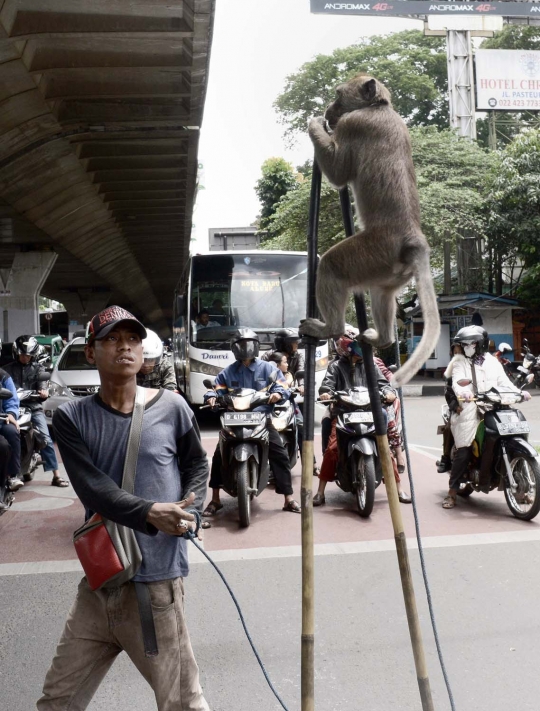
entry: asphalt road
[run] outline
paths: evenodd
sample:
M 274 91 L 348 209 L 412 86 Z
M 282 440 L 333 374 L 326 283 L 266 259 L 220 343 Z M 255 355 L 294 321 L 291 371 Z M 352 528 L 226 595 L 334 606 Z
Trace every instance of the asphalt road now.
M 540 611 L 536 602 L 540 578 L 540 526 L 538 522 L 522 523 L 511 517 L 500 493 L 473 497 L 450 512 L 439 507 L 447 481 L 433 470 L 441 439 L 436 434 L 441 398 L 407 399 L 406 414 L 427 563 L 441 639 L 458 711 L 520 711 L 540 709 Z M 379 488 L 372 518 L 365 522 L 356 516 L 352 499 L 332 485 L 328 487 L 327 505 L 315 512 L 316 560 L 316 709 L 329 711 L 364 708 L 373 711 L 421 709 L 384 492 Z M 27 711 L 33 708 L 79 579 L 69 536 L 81 521 L 82 510 L 72 491 L 50 488 L 49 478 L 40 473 L 36 481 L 17 496 L 16 508 L 0 519 L 0 594 L 3 632 L 0 647 L 0 681 L 2 685 L 2 710 Z M 206 534 L 205 547 L 214 555 L 236 591 L 261 655 L 291 711 L 300 709 L 300 516 L 281 512 L 281 499 L 268 489 L 255 504 L 253 525 L 245 532 L 237 528 L 235 501 L 224 497 L 225 507 Z M 203 687 L 212 711 L 272 711 L 278 707 L 256 665 L 227 592 L 213 570 L 196 552 L 187 586 L 187 612 L 193 644 L 201 669 Z M 89 707 L 90 711 L 149 711 L 156 708 L 150 690 L 124 655 L 120 656 Z M 436 658 L 416 551 L 410 550 L 436 711 L 450 709 Z M 521 406 L 532 426 L 531 440 L 540 442 L 540 397 Z M 202 425 L 205 446 L 210 455 L 216 444 L 215 427 L 208 421 Z M 411 507 L 402 507 L 408 534 L 414 544 Z M 299 488 L 299 470 L 295 471 L 295 491 Z

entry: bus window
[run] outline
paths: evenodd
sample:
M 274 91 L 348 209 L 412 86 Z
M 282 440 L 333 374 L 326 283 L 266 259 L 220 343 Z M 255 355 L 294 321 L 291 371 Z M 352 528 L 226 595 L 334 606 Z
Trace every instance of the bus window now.
M 194 256 L 191 283 L 191 298 L 193 330 L 192 338 L 201 346 L 201 342 L 215 343 L 226 340 L 237 327 L 248 327 L 260 332 L 271 332 L 283 327 L 297 327 L 305 316 L 307 267 L 307 259 L 305 255 L 261 253 L 251 255 L 233 254 Z M 207 315 L 200 317 L 201 311 L 208 311 Z M 268 343 L 273 342 L 269 334 Z

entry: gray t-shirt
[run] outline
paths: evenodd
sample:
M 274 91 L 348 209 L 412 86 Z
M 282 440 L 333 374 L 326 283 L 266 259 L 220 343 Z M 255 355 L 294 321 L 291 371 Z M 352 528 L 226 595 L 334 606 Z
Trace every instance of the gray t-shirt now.
M 160 390 L 158 394 L 145 408 L 135 484 L 134 495 L 129 494 L 120 488 L 132 414 L 121 413 L 109 407 L 96 395 L 75 400 L 61 406 L 55 414 L 53 422 L 61 455 L 74 488 L 86 509 L 87 517 L 96 511 L 106 518 L 135 529 L 143 558 L 142 565 L 134 581 L 148 582 L 187 576 L 188 570 L 185 539 L 160 532 L 146 523 L 146 515 L 154 502 L 179 502 L 184 492 L 195 491 L 196 503 L 200 509 L 205 498 L 208 469 L 206 454 L 202 448 L 197 424 L 191 411 L 181 396 L 167 390 Z

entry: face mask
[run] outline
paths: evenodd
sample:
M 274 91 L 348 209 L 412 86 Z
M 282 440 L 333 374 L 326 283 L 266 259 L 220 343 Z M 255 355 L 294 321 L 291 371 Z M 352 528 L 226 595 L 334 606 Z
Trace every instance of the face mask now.
M 470 358 L 474 356 L 476 351 L 476 345 L 467 345 L 469 346 L 464 346 L 464 350 L 466 357 Z

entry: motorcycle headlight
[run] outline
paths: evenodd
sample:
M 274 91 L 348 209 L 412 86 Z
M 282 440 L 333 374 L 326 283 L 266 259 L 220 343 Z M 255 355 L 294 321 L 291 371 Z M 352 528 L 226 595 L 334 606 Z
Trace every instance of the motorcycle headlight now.
M 273 417 L 272 420 L 272 424 L 275 430 L 278 431 L 283 431 L 287 426 L 287 418 L 283 417 Z
M 73 397 L 73 396 L 69 389 L 61 384 L 54 381 L 49 381 L 48 391 L 49 393 L 49 397 L 56 396 Z
M 327 369 L 328 365 L 328 356 L 326 356 L 317 360 L 316 361 L 315 366 L 315 370 L 316 372 Z
M 219 374 L 224 368 L 190 358 L 190 371 L 196 373 L 200 373 L 214 376 Z

